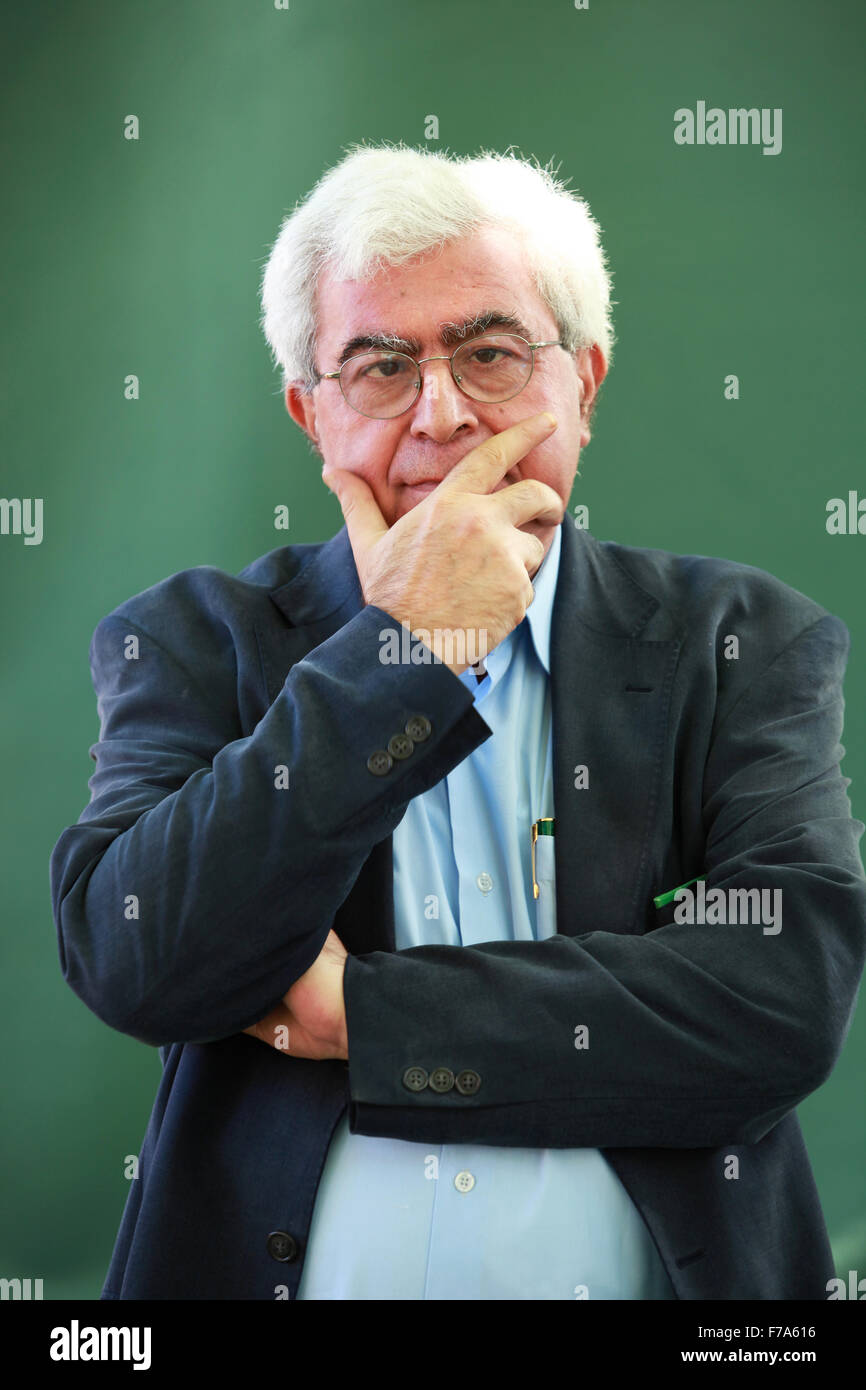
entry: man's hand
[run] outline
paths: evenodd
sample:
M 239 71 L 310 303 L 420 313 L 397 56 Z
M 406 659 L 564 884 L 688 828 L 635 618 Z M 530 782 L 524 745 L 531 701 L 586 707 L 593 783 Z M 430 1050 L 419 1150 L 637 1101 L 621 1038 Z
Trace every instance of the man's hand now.
M 337 935 L 331 929 L 319 955 L 308 970 L 292 985 L 280 1004 L 261 1020 L 243 1031 L 292 1056 L 314 1060 L 331 1059 L 348 1060 L 347 1028 L 343 991 L 343 976 L 347 952 Z
M 552 417 L 543 413 L 520 422 L 472 449 L 429 495 L 389 528 L 367 483 L 353 472 L 325 466 L 321 477 L 340 500 L 365 601 L 383 609 L 411 630 L 423 629 L 427 633 L 475 633 L 474 650 L 484 657 L 521 622 L 535 594 L 530 579 L 545 555 L 541 540 L 518 528 L 529 521 L 561 524 L 565 505 L 553 488 L 536 479 L 523 479 L 494 492 L 495 487 L 514 464 L 553 431 Z M 456 659 L 445 662 L 456 675 L 470 664 Z M 440 658 L 442 643 L 434 638 L 432 649 Z

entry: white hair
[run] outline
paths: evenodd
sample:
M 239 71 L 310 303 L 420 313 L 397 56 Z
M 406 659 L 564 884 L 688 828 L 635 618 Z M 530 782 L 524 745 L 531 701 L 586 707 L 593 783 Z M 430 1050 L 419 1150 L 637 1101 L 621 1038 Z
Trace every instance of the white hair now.
M 537 291 L 554 316 L 563 345 L 570 352 L 597 344 L 610 364 L 614 337 L 611 317 L 610 278 L 597 224 L 586 202 L 549 170 L 510 153 L 484 151 L 472 158 L 387 143 L 375 146 L 353 145 L 284 220 L 264 269 L 261 287 L 261 325 L 285 385 L 295 381 L 308 391 L 317 383 L 315 295 L 320 272 L 326 264 L 339 280 L 369 280 L 381 267 L 395 265 L 487 226 L 503 228 L 521 238 Z

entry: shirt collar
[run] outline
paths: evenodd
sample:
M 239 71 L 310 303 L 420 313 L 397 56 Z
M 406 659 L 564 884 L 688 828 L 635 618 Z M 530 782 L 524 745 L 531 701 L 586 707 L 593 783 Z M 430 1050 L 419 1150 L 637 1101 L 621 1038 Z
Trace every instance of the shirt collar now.
M 548 675 L 550 675 L 550 640 L 553 605 L 557 585 L 561 548 L 561 525 L 556 528 L 553 540 L 543 561 L 533 580 L 535 596 L 526 613 L 524 620 L 528 625 L 537 655 Z
M 538 657 L 548 676 L 550 675 L 550 640 L 552 613 L 559 571 L 561 548 L 561 526 L 556 529 L 553 540 L 533 580 L 535 596 L 520 624 L 489 653 L 484 663 L 489 680 L 479 684 L 473 669 L 469 667 L 458 677 L 474 695 L 481 699 L 499 682 L 510 665 L 518 640 L 528 640 L 527 629 Z

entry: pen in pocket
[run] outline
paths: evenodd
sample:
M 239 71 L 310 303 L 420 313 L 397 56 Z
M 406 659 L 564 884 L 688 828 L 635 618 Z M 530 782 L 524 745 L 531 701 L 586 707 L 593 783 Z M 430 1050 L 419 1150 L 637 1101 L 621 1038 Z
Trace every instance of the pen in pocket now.
M 539 835 L 555 836 L 555 817 L 544 817 L 533 823 L 531 834 L 531 852 L 533 893 L 534 899 L 538 899 L 540 891 L 536 876 L 536 869 L 535 848 L 537 839 Z

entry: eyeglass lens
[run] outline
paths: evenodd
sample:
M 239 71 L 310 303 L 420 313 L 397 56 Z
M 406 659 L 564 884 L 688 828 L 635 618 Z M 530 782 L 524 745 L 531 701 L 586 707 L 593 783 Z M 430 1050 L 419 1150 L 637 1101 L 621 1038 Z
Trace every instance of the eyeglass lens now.
M 461 345 L 453 357 L 453 371 L 462 390 L 476 400 L 487 402 L 503 401 L 517 394 L 527 383 L 532 373 L 533 355 L 529 346 L 520 337 L 504 334 L 473 339 Z M 380 350 L 364 353 L 349 359 L 342 368 L 340 380 L 343 393 L 349 404 L 360 413 L 373 418 L 388 418 L 401 413 L 411 405 L 418 392 L 420 374 L 417 364 L 405 354 Z

